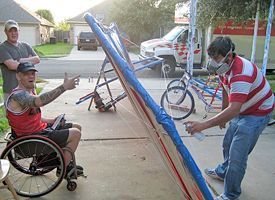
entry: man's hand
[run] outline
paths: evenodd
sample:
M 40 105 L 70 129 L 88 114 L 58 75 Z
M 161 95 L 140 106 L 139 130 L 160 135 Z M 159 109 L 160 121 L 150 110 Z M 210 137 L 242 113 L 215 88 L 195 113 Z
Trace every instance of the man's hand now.
M 63 86 L 65 90 L 70 90 L 75 88 L 77 84 L 78 85 L 79 83 L 79 79 L 80 75 L 78 75 L 70 79 L 68 77 L 67 72 L 65 72 L 64 83 L 63 81 Z
M 220 129 L 222 129 L 226 128 L 226 123 L 221 123 L 219 126 Z
M 70 90 L 75 88 L 79 83 L 79 79 L 80 75 L 77 76 L 73 78 L 69 79 L 67 75 L 67 73 L 65 73 L 65 76 L 63 84 L 56 88 L 48 92 L 41 94 L 40 96 L 35 99 L 35 105 L 36 107 L 40 107 L 46 105 L 54 100 L 63 93 L 67 90 Z
M 186 130 L 187 132 L 192 135 L 195 133 L 200 132 L 207 128 L 205 122 L 189 121 L 188 121 L 184 123 L 186 125 L 187 123 Z

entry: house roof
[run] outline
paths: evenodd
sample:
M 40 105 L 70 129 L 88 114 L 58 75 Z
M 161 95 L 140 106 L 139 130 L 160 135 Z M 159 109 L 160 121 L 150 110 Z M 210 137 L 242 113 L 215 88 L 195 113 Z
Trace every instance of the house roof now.
M 53 24 L 47 20 L 41 17 L 35 13 L 27 9 L 27 8 L 13 0 L 1 0 L 0 9 L 1 10 L 0 15 L 0 23 L 5 23 L 6 20 L 12 19 L 18 22 L 20 26 L 21 23 L 34 24 L 38 24 L 46 26 L 54 27 L 54 24 Z
M 87 24 L 83 17 L 87 12 L 92 14 L 93 15 L 99 14 L 103 14 L 105 18 L 104 17 L 104 22 L 107 23 L 109 23 L 109 12 L 111 8 L 111 4 L 112 4 L 114 0 L 104 0 L 103 2 L 92 7 L 78 15 L 74 17 L 67 20 L 66 19 L 67 23 L 83 23 Z

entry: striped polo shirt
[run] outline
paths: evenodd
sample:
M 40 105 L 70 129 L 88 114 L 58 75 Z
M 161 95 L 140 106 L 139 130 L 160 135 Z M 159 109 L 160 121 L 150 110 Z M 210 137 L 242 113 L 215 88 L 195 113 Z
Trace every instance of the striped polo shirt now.
M 261 72 L 256 66 L 256 65 L 252 63 L 248 60 L 242 57 L 236 56 L 229 71 L 224 75 L 220 76 L 220 79 L 228 93 L 229 97 L 229 102 L 238 102 L 243 103 L 241 107 L 240 114 L 243 115 L 254 115 L 263 116 L 273 111 L 274 105 L 274 96 L 271 89 L 270 85 Z

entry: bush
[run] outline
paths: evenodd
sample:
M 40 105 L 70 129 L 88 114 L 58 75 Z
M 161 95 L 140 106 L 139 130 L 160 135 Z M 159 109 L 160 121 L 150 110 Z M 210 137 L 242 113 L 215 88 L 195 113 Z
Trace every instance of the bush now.
M 3 105 L 0 109 L 0 136 L 4 133 L 9 129 L 9 126 L 7 118 L 5 116 L 5 109 Z

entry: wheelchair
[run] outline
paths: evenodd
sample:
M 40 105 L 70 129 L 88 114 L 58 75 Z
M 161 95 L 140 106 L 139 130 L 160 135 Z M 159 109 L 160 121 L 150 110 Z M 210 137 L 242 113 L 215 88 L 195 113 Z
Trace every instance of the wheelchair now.
M 19 196 L 27 197 L 37 197 L 45 195 L 56 189 L 63 179 L 67 179 L 67 189 L 70 191 L 74 191 L 77 187 L 77 183 L 72 179 L 77 179 L 78 177 L 74 153 L 67 148 L 62 149 L 53 141 L 43 136 L 37 135 L 29 135 L 16 138 L 13 133 L 8 133 L 5 137 L 7 144 L 1 155 L 1 159 L 8 159 L 11 164 L 9 175 L 9 178 Z M 66 173 L 66 169 L 63 150 L 68 150 L 72 156 L 72 162 L 74 166 L 72 170 Z M 87 177 L 83 173 L 79 176 Z

